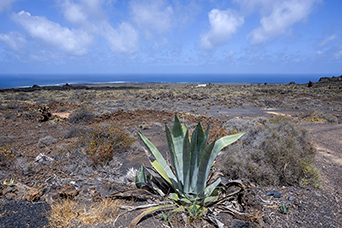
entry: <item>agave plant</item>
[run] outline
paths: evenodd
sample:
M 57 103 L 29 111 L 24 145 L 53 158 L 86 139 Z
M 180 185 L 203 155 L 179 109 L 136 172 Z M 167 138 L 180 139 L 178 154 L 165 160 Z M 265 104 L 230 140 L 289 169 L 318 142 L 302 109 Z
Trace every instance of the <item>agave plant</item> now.
M 209 176 L 210 170 L 218 153 L 225 147 L 236 141 L 246 133 L 235 134 L 223 137 L 208 144 L 208 140 L 210 124 L 209 123 L 205 132 L 204 132 L 200 123 L 198 123 L 190 138 L 189 131 L 183 123 L 183 127 L 176 115 L 173 124 L 172 133 L 165 124 L 166 134 L 172 164 L 171 168 L 156 147 L 139 131 L 139 135 L 144 143 L 156 160 L 150 163 L 159 174 L 173 189 L 176 194 L 169 194 L 170 198 L 175 200 L 182 199 L 190 204 L 199 203 L 203 205 L 214 200 L 215 200 L 214 191 L 220 183 L 222 179 L 218 178 L 207 186 L 207 181 Z M 143 170 L 141 170 L 137 183 L 146 181 L 142 174 Z

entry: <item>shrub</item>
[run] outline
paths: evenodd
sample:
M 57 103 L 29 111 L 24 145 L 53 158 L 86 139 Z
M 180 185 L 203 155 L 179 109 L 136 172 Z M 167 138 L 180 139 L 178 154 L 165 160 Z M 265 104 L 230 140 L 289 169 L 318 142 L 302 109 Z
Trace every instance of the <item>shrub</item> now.
M 39 140 L 37 144 L 38 149 L 39 148 L 43 148 L 45 146 L 51 146 L 52 144 L 57 143 L 57 139 L 54 138 L 50 136 L 46 136 L 46 137 L 39 139 Z
M 81 108 L 74 110 L 70 116 L 69 115 L 69 119 L 68 117 L 69 122 L 73 123 L 77 123 L 83 121 L 88 121 L 92 119 L 95 115 L 94 114 L 89 108 L 85 107 L 81 107 Z
M 224 157 L 225 165 L 223 169 L 230 178 L 246 178 L 261 185 L 293 185 L 308 184 L 317 187 L 320 182 L 320 175 L 314 163 L 314 157 L 316 152 L 311 143 L 309 132 L 294 125 L 292 119 L 284 117 L 281 118 L 277 117 L 269 119 L 260 117 L 251 120 L 233 119 L 227 122 L 224 126 L 228 132 L 241 131 L 247 131 L 246 135 L 243 139 L 232 145 L 230 149 L 232 152 Z
M 332 123 L 338 123 L 338 118 L 335 116 L 325 113 L 321 112 L 318 112 L 314 114 L 313 118 L 317 119 L 319 119 L 314 121 L 320 121 L 320 120 L 325 122 Z
M 84 135 L 87 131 L 88 131 L 90 130 L 86 128 L 81 126 L 74 126 L 66 132 L 63 137 L 63 138 L 67 139 L 77 137 Z
M 135 139 L 122 129 L 111 125 L 104 125 L 100 126 L 96 126 L 95 128 L 87 129 L 82 128 L 74 134 L 78 135 L 79 139 L 67 149 L 70 151 L 72 151 L 76 149 L 80 149 L 84 148 L 85 153 L 90 157 L 93 162 L 93 166 L 107 164 L 113 157 L 114 153 L 119 153 L 127 150 L 133 143 Z
M 1 146 L 0 144 L 0 167 L 1 165 L 5 165 L 5 166 L 15 158 L 15 152 L 14 150 L 10 148 L 10 146 L 6 144 L 2 144 Z

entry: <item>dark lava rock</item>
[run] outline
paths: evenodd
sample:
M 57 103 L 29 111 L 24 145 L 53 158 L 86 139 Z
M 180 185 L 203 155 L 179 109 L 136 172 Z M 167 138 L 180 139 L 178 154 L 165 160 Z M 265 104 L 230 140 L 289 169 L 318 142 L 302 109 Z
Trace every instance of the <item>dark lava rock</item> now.
M 274 190 L 272 191 L 270 191 L 266 193 L 266 196 L 272 196 L 276 198 L 280 198 L 281 197 L 281 193 L 277 192 L 279 191 Z
M 0 227 L 45 227 L 50 223 L 46 217 L 46 212 L 50 209 L 50 205 L 46 203 L 35 203 L 35 204 L 23 201 L 14 201 L 10 202 L 0 202 Z
M 233 219 L 230 226 L 228 227 L 233 228 L 247 228 L 251 227 L 249 222 L 245 221 L 247 222 L 244 221 Z

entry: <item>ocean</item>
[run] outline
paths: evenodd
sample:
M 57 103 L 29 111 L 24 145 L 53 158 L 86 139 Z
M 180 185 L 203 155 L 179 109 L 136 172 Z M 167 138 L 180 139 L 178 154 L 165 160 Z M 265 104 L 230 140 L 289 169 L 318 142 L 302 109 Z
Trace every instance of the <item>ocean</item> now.
M 43 86 L 46 85 L 58 85 L 84 83 L 121 83 L 125 82 L 132 83 L 138 82 L 173 83 L 253 83 L 285 83 L 294 82 L 299 84 L 308 83 L 310 80 L 314 82 L 318 81 L 322 77 L 332 77 L 333 75 L 325 74 L 327 75 L 321 74 L 69 74 L 36 74 L 0 74 L 0 88 L 29 87 L 35 85 Z

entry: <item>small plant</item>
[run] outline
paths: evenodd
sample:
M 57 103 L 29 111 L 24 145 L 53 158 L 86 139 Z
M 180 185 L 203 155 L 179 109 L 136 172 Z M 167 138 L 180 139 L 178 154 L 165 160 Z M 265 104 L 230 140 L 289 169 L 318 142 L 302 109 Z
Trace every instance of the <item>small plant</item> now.
M 11 178 L 9 183 L 8 184 L 5 180 L 3 183 L 4 185 L 9 184 L 10 185 L 14 184 L 14 180 L 15 179 Z
M 286 206 L 285 202 L 282 202 L 284 203 L 280 206 L 279 207 L 278 211 L 283 214 L 285 214 L 289 213 L 290 206 Z
M 9 147 L 9 145 L 5 145 L 7 144 L 0 146 L 0 165 L 8 165 L 7 163 L 11 162 L 15 157 L 15 153 L 14 150 Z
M 145 173 L 145 169 L 143 165 L 136 177 L 136 183 L 137 187 L 145 186 L 149 188 L 172 201 L 172 204 L 158 206 L 149 210 L 149 213 L 159 210 L 187 211 L 191 220 L 201 217 L 205 213 L 209 206 L 214 204 L 219 198 L 219 189 L 217 188 L 222 179 L 217 178 L 208 182 L 210 170 L 218 153 L 225 147 L 233 143 L 246 133 L 235 134 L 223 137 L 208 144 L 209 132 L 210 124 L 208 124 L 207 130 L 204 132 L 199 122 L 191 136 L 189 131 L 184 124 L 183 127 L 176 115 L 171 133 L 166 124 L 165 128 L 172 164 L 172 168 L 168 165 L 166 161 L 158 150 L 144 135 L 139 132 L 140 137 L 156 160 L 150 162 L 154 169 L 148 169 L 151 176 L 158 181 L 155 185 L 152 179 L 146 178 Z M 138 218 L 135 225 L 143 215 Z M 148 213 L 144 211 L 144 216 Z
M 68 117 L 69 122 L 73 123 L 77 123 L 83 121 L 88 121 L 92 119 L 95 115 L 94 114 L 89 108 L 85 107 L 81 107 L 81 108 L 74 110 L 70 116 L 69 115 L 69 119 Z
M 168 222 L 169 217 L 166 213 L 162 212 L 161 212 L 160 216 L 164 221 L 166 226 L 167 225 L 168 227 L 169 222 L 169 220 Z
M 111 125 L 107 125 L 103 126 L 97 126 L 91 129 L 85 129 L 83 128 L 78 131 L 73 132 L 73 136 L 79 136 L 79 140 L 68 148 L 70 150 L 77 148 L 84 148 L 86 153 L 93 162 L 93 166 L 107 164 L 113 157 L 114 153 L 119 153 L 126 150 L 134 143 L 135 139 L 122 129 Z

